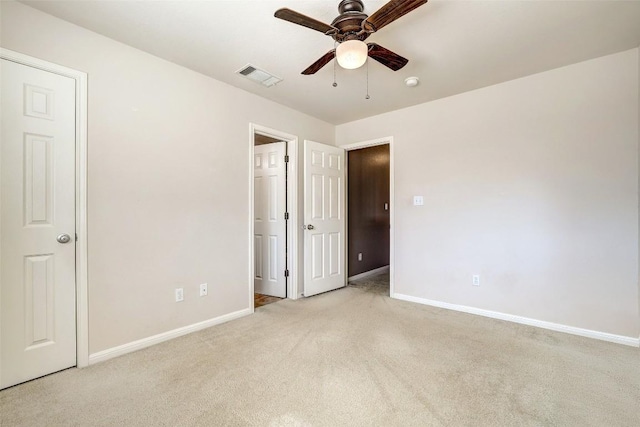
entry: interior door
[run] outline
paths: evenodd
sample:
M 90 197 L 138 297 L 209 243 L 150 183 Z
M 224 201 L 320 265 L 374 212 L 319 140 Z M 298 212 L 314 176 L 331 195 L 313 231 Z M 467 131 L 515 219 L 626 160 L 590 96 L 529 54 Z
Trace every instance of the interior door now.
M 286 282 L 285 271 L 286 249 L 286 223 L 285 219 L 286 205 L 286 165 L 285 161 L 286 149 L 286 142 L 278 142 L 254 146 L 254 290 L 258 293 L 282 298 L 286 298 Z
M 304 189 L 304 248 L 305 270 L 304 295 L 309 296 L 336 289 L 346 285 L 345 262 L 345 205 L 344 180 L 345 150 L 340 148 L 305 140 L 304 156 L 305 160 Z
M 76 365 L 75 232 L 75 81 L 69 78 L 2 59 L 0 65 L 2 100 L 0 167 L 1 230 L 0 237 L 0 389 Z

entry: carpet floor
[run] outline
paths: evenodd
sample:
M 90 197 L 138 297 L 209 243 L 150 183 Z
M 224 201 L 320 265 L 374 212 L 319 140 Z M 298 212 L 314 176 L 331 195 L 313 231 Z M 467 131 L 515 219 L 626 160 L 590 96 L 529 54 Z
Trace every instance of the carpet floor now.
M 263 307 L 254 314 L 83 369 L 70 369 L 0 392 L 0 425 L 5 426 L 355 426 L 373 425 L 380 426 L 640 426 L 640 351 L 634 348 L 391 299 L 383 276 L 354 282 L 344 289 L 296 301 L 286 300 Z

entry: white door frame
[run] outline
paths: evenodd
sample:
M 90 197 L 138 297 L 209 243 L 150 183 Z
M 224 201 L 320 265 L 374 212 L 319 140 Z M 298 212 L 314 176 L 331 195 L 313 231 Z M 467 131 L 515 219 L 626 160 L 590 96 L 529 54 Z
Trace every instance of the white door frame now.
M 254 150 L 256 133 L 287 142 L 287 155 L 289 156 L 287 190 L 287 205 L 286 209 L 289 214 L 287 229 L 287 264 L 290 273 L 287 282 L 287 298 L 293 300 L 298 299 L 298 270 L 297 266 L 298 258 L 298 153 L 298 137 L 293 135 L 250 122 L 250 136 L 249 140 L 250 146 L 249 179 L 250 183 L 249 206 L 249 258 L 250 262 L 249 275 L 249 290 L 250 308 L 254 313 L 254 270 L 255 266 L 254 237 Z
M 395 207 L 394 184 L 394 145 L 393 136 L 343 145 L 339 146 L 347 151 L 388 144 L 390 157 L 390 192 L 389 196 L 390 208 L 390 262 L 389 266 L 390 272 L 390 296 L 395 295 L 394 284 L 394 253 Z M 348 161 L 345 160 L 347 176 L 345 180 L 345 191 L 348 199 Z M 348 249 L 348 232 L 345 241 L 345 254 Z
M 4 48 L 0 48 L 0 58 L 70 78 L 75 80 L 76 96 L 76 121 L 75 126 L 76 154 L 75 169 L 76 183 L 75 187 L 76 221 L 75 232 L 77 237 L 75 265 L 76 279 L 76 367 L 86 367 L 89 363 L 88 294 L 87 267 L 87 74 L 82 72 L 45 61 Z

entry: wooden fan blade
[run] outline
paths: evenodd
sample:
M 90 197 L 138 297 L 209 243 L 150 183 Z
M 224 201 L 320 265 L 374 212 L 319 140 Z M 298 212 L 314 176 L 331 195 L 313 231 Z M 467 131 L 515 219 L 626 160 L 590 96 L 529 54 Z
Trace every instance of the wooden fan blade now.
M 375 32 L 422 5 L 426 4 L 428 0 L 391 0 L 363 22 L 363 28 L 368 32 Z
M 301 73 L 301 74 L 305 75 L 309 75 L 314 74 L 326 65 L 332 60 L 334 59 L 335 55 L 335 50 L 331 50 L 310 66 Z
M 285 20 L 326 34 L 331 33 L 338 30 L 336 28 L 324 23 L 309 17 L 287 8 L 281 8 L 275 12 L 274 17 Z
M 405 58 L 375 43 L 369 43 L 368 45 L 369 47 L 368 56 L 373 59 L 386 66 L 394 71 L 397 71 L 404 67 L 408 62 L 408 59 Z

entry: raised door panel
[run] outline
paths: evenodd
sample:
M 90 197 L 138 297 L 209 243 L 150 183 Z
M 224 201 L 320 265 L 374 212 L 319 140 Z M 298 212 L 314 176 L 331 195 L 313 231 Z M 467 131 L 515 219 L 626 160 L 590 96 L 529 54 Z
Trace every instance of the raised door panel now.
M 311 234 L 310 238 L 311 240 L 311 276 L 312 280 L 316 280 L 321 279 L 325 277 L 325 273 L 324 268 L 325 263 L 324 234 Z
M 280 247 L 279 240 L 277 235 L 270 235 L 268 245 L 268 258 L 269 272 L 268 279 L 273 282 L 277 282 L 279 274 L 281 274 L 281 269 L 278 263 L 278 252 L 281 248 Z
M 329 239 L 327 259 L 328 259 L 328 276 L 336 276 L 340 275 L 342 268 L 342 241 L 340 232 L 329 233 Z
M 53 137 L 25 133 L 24 138 L 24 209 L 25 217 L 24 222 L 25 226 L 34 226 L 53 225 L 53 216 L 54 190 L 53 186 L 54 156 L 54 142 Z
M 254 178 L 254 221 L 260 222 L 264 221 L 265 205 L 264 184 L 263 186 L 264 179 L 261 175 Z
M 328 183 L 328 193 L 327 197 L 328 205 L 328 219 L 333 220 L 341 220 L 343 194 L 343 183 L 340 177 L 332 176 L 327 177 Z
M 255 279 L 261 280 L 264 276 L 263 269 L 263 258 L 264 260 L 263 251 L 263 236 L 258 234 L 254 235 L 254 249 L 255 253 L 254 260 L 254 275 Z
M 25 314 L 24 342 L 26 351 L 38 346 L 49 345 L 55 343 L 54 330 L 55 312 L 54 299 L 54 254 L 25 256 L 24 288 Z
M 283 198 L 285 196 L 280 194 L 279 189 L 279 181 L 280 177 L 276 174 L 268 176 L 268 194 L 266 199 L 268 206 L 268 220 L 272 222 L 277 222 L 280 218 L 279 219 L 280 205 L 280 198 Z
M 54 113 L 55 103 L 54 101 L 55 91 L 53 90 L 29 84 L 24 84 L 24 115 L 26 116 L 50 120 L 54 120 Z
M 312 174 L 311 177 L 311 193 L 310 197 L 311 205 L 311 220 L 315 221 L 324 219 L 324 210 L 325 212 L 324 203 L 324 176 L 319 174 Z

